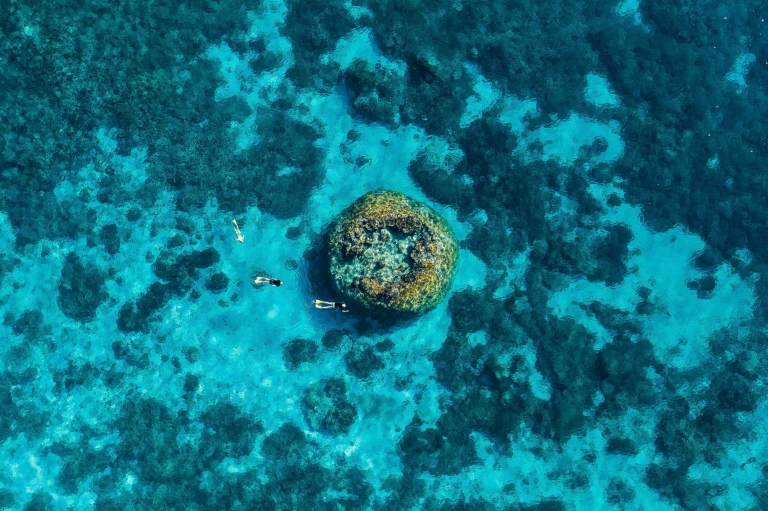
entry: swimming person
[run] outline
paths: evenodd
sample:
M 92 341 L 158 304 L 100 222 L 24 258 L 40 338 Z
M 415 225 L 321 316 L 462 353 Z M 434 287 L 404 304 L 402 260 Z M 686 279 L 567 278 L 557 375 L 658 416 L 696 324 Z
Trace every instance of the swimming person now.
M 238 225 L 236 220 L 233 219 L 232 221 L 234 224 L 234 228 L 236 236 L 237 241 L 241 243 L 245 242 L 244 241 L 244 237 L 241 232 Z
M 344 313 L 349 312 L 344 302 L 331 302 L 319 300 L 315 300 L 315 307 L 322 309 L 337 309 Z
M 282 281 L 278 279 L 273 279 L 273 278 L 257 276 L 252 283 L 257 284 L 267 284 L 271 285 L 275 287 L 279 287 L 282 285 Z

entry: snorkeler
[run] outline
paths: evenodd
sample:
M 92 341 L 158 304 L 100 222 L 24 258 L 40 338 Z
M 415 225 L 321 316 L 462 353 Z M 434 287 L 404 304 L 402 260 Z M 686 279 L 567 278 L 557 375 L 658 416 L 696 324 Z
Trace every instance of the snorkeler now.
M 278 279 L 273 279 L 273 278 L 257 276 L 252 283 L 257 284 L 267 284 L 271 285 L 275 287 L 279 287 L 282 285 L 282 281 Z
M 241 232 L 238 225 L 236 220 L 232 220 L 233 223 L 237 241 L 241 243 L 245 242 L 244 241 L 244 237 Z
M 319 300 L 315 299 L 315 307 L 322 309 L 337 309 L 344 313 L 349 312 L 344 302 L 331 302 Z

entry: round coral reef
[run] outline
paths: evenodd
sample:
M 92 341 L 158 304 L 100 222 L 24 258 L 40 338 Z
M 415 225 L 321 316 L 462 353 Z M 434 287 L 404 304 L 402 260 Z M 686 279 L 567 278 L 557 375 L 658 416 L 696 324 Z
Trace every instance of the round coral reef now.
M 449 225 L 433 209 L 398 192 L 390 191 L 375 191 L 360 197 L 343 213 L 330 229 L 329 246 L 330 271 L 337 289 L 352 301 L 375 314 L 404 313 L 420 314 L 438 305 L 447 294 L 458 265 L 458 244 Z

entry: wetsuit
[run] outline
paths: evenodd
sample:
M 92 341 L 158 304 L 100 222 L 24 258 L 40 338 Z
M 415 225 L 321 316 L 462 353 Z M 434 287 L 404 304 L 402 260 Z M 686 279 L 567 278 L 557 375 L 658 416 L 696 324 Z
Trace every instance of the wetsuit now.
M 343 303 L 339 302 L 334 302 L 334 307 L 335 309 L 339 309 L 342 312 L 348 312 L 348 311 Z

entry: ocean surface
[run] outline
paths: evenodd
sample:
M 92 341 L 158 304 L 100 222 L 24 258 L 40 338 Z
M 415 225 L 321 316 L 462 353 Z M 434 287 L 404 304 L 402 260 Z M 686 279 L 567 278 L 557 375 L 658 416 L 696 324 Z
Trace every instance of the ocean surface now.
M 617 0 L 581 2 L 510 0 L 1 0 L 0 10 L 0 508 L 14 510 L 425 510 L 429 511 L 768 510 L 768 228 L 768 7 L 763 0 L 724 1 Z M 358 197 L 377 189 L 396 190 L 427 204 L 446 219 L 461 245 L 458 271 L 446 300 L 420 317 L 383 322 L 354 309 L 347 314 L 314 308 L 314 300 L 342 300 L 328 282 L 325 237 L 332 222 Z M 252 285 L 258 275 L 282 279 L 282 287 Z

